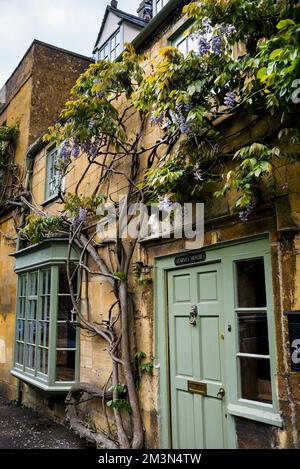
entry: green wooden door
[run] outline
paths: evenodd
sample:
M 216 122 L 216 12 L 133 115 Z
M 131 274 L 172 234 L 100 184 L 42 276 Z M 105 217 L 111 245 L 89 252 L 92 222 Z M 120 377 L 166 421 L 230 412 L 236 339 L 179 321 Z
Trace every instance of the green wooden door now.
M 193 267 L 168 272 L 169 357 L 170 372 L 171 416 L 172 448 L 198 448 L 203 449 L 226 448 L 225 415 L 226 387 L 223 362 L 224 352 L 223 293 L 222 285 L 221 262 L 208 265 Z

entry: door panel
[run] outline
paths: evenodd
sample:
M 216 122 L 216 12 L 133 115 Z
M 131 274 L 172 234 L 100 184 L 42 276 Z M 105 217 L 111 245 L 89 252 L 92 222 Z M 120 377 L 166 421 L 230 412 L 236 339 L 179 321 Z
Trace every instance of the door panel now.
M 224 401 L 218 394 L 219 390 L 225 386 L 222 374 L 222 369 L 223 344 L 220 336 L 223 331 L 223 306 L 221 276 L 221 264 L 213 264 L 168 272 L 169 334 L 171 410 L 172 444 L 173 448 L 223 448 L 227 445 L 224 430 Z M 194 325 L 190 324 L 190 313 L 193 306 L 197 307 L 198 314 Z M 193 392 L 194 388 L 205 395 Z

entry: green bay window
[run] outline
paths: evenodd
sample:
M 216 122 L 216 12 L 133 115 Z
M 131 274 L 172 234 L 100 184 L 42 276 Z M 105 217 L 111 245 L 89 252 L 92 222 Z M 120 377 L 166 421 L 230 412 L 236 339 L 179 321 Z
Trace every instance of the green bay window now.
M 50 240 L 41 244 L 24 249 L 14 254 L 16 261 L 15 271 L 18 275 L 17 308 L 16 315 L 14 366 L 12 374 L 17 377 L 48 391 L 67 391 L 74 382 L 78 381 L 79 341 L 78 329 L 74 325 L 74 315 L 67 275 L 66 261 L 67 257 L 67 242 L 60 240 Z M 76 266 L 77 254 L 72 252 L 73 286 L 74 292 L 77 293 L 78 283 L 78 276 L 74 270 Z

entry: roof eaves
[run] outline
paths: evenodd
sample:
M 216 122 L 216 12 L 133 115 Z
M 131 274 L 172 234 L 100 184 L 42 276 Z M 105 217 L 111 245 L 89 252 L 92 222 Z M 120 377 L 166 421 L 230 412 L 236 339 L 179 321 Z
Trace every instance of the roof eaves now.
M 110 12 L 114 13 L 117 17 L 132 24 L 142 27 L 140 28 L 144 28 L 148 23 L 137 16 L 128 13 L 118 9 L 116 9 L 108 5 L 106 8 L 105 13 L 103 18 L 98 36 L 96 42 L 94 46 L 93 53 L 95 53 L 97 49 L 98 44 L 104 29 L 108 14 Z

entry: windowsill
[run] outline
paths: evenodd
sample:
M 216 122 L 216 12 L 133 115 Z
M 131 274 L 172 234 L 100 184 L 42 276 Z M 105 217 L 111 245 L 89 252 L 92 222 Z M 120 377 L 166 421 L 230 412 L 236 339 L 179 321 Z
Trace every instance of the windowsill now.
M 74 382 L 58 384 L 60 383 L 55 383 L 55 385 L 49 385 L 35 377 L 32 377 L 15 369 L 11 369 L 11 374 L 15 377 L 26 383 L 34 386 L 46 392 L 52 392 L 65 393 L 69 391 L 74 383 L 72 383 Z
M 227 408 L 228 413 L 233 416 L 240 417 L 261 422 L 267 424 L 279 427 L 283 427 L 283 420 L 280 413 L 277 413 L 271 410 L 267 410 L 255 408 L 252 408 L 245 406 L 237 404 L 229 404 Z
M 59 199 L 59 195 L 57 194 L 55 195 L 54 195 L 44 200 L 41 204 L 41 206 L 46 206 L 46 205 L 54 202 Z

